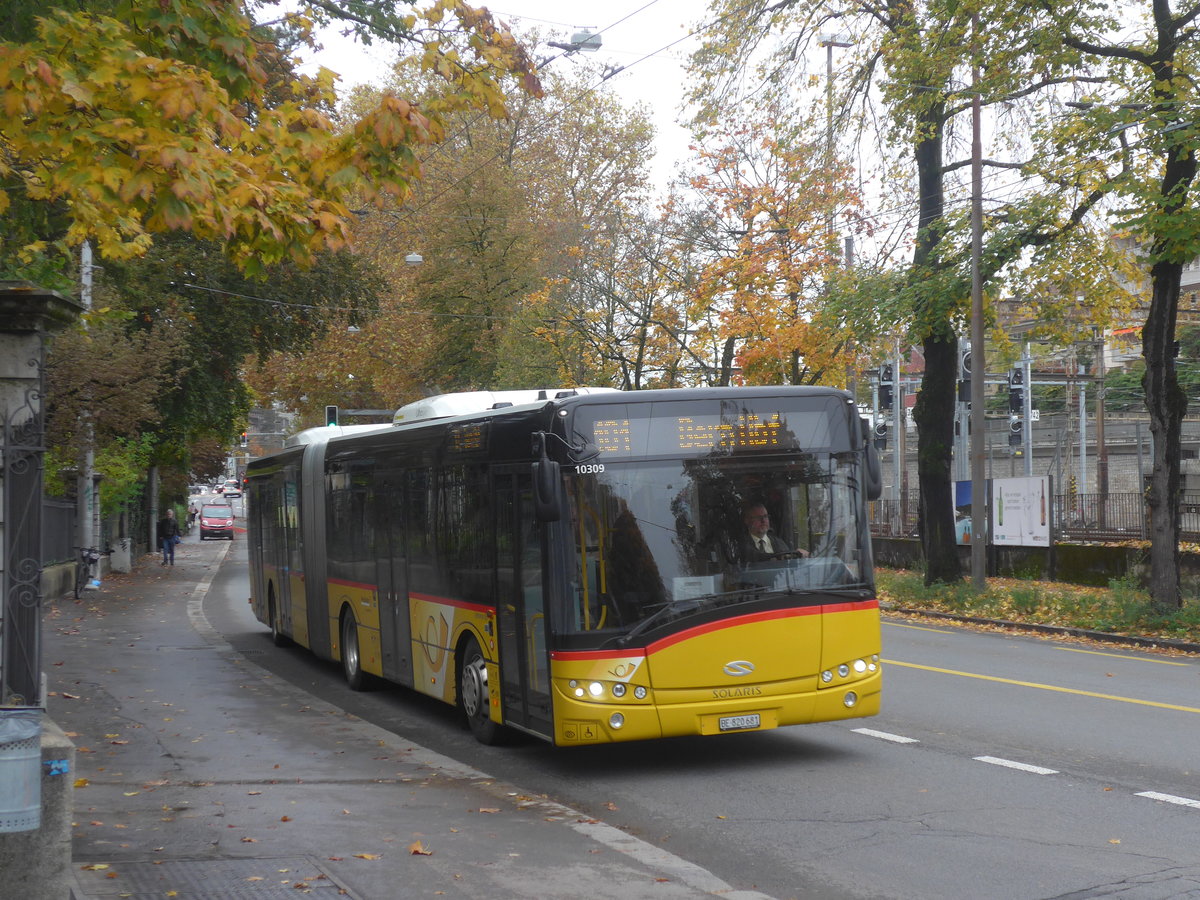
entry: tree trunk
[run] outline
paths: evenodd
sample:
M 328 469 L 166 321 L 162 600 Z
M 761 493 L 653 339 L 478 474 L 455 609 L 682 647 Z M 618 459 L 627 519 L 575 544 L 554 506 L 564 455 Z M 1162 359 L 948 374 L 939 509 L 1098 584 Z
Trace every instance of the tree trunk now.
M 736 338 L 730 335 L 726 340 L 723 346 L 719 373 L 718 386 L 729 386 L 731 382 L 733 364 L 735 357 Z
M 1159 190 L 1161 205 L 1152 251 L 1150 311 L 1143 329 L 1143 354 L 1146 364 L 1143 385 L 1153 438 L 1151 483 L 1147 495 L 1150 518 L 1150 589 L 1152 604 L 1165 610 L 1182 607 L 1179 577 L 1179 524 L 1180 454 L 1182 421 L 1187 409 L 1187 398 L 1179 384 L 1176 366 L 1178 344 L 1175 337 L 1182 266 L 1195 250 L 1180 248 L 1178 236 L 1172 232 L 1189 203 L 1190 188 L 1197 173 L 1197 161 L 1191 140 L 1178 139 L 1167 147 Z M 1174 48 L 1159 48 L 1162 54 L 1153 66 L 1156 98 L 1160 108 L 1176 109 Z M 1162 29 L 1166 6 L 1155 5 L 1155 17 Z
M 1180 473 L 1179 456 L 1182 422 L 1187 406 L 1187 398 L 1178 381 L 1175 358 L 1178 352 L 1175 331 L 1182 266 L 1178 263 L 1158 262 L 1151 268 L 1152 296 L 1150 311 L 1143 329 L 1143 354 L 1146 364 L 1143 386 L 1153 439 L 1152 452 L 1153 467 L 1146 499 L 1149 508 L 1150 566 L 1150 592 L 1154 605 L 1165 608 L 1179 608 L 1182 603 L 1179 580 L 1179 505 Z
M 960 582 L 963 576 L 956 543 L 951 472 L 954 412 L 958 366 L 958 341 L 951 324 L 951 310 L 948 299 L 939 294 L 933 274 L 943 267 L 937 256 L 944 226 L 944 182 L 942 130 L 945 119 L 944 105 L 935 103 L 924 114 L 918 133 L 926 136 L 914 146 L 919 190 L 919 229 L 914 254 L 913 277 L 929 287 L 919 296 L 915 326 L 923 342 L 925 368 L 914 414 L 918 435 L 919 528 L 926 565 L 925 584 Z M 979 353 L 978 371 L 983 372 L 983 353 Z
M 951 476 L 954 412 L 956 392 L 958 341 L 952 333 L 947 336 L 929 336 L 924 341 L 925 371 L 914 412 L 918 438 L 917 464 L 920 488 L 919 529 L 926 563 L 925 584 L 952 583 L 962 579 L 963 573 L 956 543 L 953 488 Z

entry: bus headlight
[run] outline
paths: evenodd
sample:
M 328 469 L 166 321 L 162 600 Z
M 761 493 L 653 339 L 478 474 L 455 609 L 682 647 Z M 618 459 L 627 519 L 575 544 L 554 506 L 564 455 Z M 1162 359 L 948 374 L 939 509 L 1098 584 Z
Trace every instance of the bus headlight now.
M 838 666 L 837 672 L 840 677 L 845 678 L 849 676 L 850 669 L 847 664 L 843 663 Z
M 620 682 L 612 684 L 612 693 L 614 697 L 621 698 L 626 694 L 627 688 L 625 684 Z
M 852 708 L 856 706 L 858 699 L 857 695 L 854 691 L 850 691 L 845 694 L 843 701 L 845 708 Z
M 604 693 L 604 688 L 602 683 L 594 681 L 588 685 L 588 692 L 594 697 L 599 697 Z
M 575 687 L 574 692 L 575 696 L 581 698 L 585 696 L 585 690 L 581 687 Z
M 833 677 L 833 673 L 829 670 L 825 670 L 821 672 L 821 680 L 826 683 L 832 682 Z
M 856 673 L 861 674 L 867 670 L 867 665 L 865 661 L 861 659 L 856 659 L 853 663 L 853 667 Z
M 634 695 L 636 699 L 641 700 L 645 699 L 647 695 L 647 689 L 643 686 L 636 686 L 634 690 Z
M 616 712 L 611 715 L 609 721 L 610 727 L 615 730 L 620 729 L 624 723 L 624 717 L 622 713 Z

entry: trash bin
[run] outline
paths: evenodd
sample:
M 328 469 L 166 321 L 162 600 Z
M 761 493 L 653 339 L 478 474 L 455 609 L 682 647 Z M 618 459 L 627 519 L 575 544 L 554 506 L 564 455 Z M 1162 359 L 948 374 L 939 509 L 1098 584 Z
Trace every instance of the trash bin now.
M 39 708 L 21 707 L 17 708 L 0 708 L 0 833 L 38 830 L 41 824 L 41 722 L 43 711 Z

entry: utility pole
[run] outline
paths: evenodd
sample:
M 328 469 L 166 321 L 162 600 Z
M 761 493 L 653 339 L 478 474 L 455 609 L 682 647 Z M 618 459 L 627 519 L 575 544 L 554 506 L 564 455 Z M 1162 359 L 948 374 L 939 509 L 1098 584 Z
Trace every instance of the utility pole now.
M 973 377 L 971 381 L 970 446 L 972 494 L 971 499 L 971 569 L 973 586 L 981 592 L 986 586 L 986 551 L 989 535 L 989 524 L 987 520 L 984 390 L 986 363 L 981 259 L 982 255 L 982 181 L 981 106 L 979 90 L 979 65 L 977 48 L 973 48 L 972 143 L 971 177 L 972 185 L 971 218 L 971 333 Z M 972 17 L 973 44 L 979 28 L 978 15 Z
M 851 42 L 839 36 L 822 36 L 819 42 L 826 50 L 826 121 L 825 162 L 826 176 L 831 179 L 835 157 L 834 148 L 833 109 L 833 51 L 835 47 L 843 48 L 852 46 Z M 852 336 L 847 343 L 846 384 L 852 400 L 857 408 L 854 357 L 854 344 Z M 834 232 L 834 214 L 832 206 L 828 206 L 826 212 L 826 243 L 830 254 L 836 254 L 837 248 Z M 846 267 L 849 268 L 853 265 L 851 255 L 853 251 L 852 239 L 847 238 Z
M 1024 390 L 1022 416 L 1023 416 L 1024 474 L 1028 477 L 1033 476 L 1032 401 L 1032 391 L 1033 383 L 1031 375 L 1031 362 L 1030 343 L 1026 340 L 1023 357 L 1020 362 L 1023 369 L 1023 378 Z
M 1079 451 L 1079 493 L 1084 494 L 1088 493 L 1087 484 L 1088 479 L 1087 466 L 1087 415 L 1086 392 L 1086 370 L 1081 364 L 1077 366 L 1079 381 L 1079 432 L 1080 436 Z M 1083 508 L 1081 503 L 1081 513 Z
M 1096 465 L 1098 504 L 1098 523 L 1102 528 L 1106 523 L 1106 503 L 1109 486 L 1108 479 L 1108 459 L 1105 441 L 1105 338 L 1103 326 L 1096 329 L 1097 345 L 1096 425 L 1097 458 Z
M 93 414 L 90 404 L 81 412 L 82 424 L 82 443 L 78 459 L 76 487 L 76 543 L 81 548 L 99 548 L 96 526 L 99 510 L 94 473 L 94 425 Z M 83 307 L 85 328 L 87 313 L 92 309 L 93 257 L 90 241 L 84 241 L 80 249 L 80 300 Z M 92 589 L 92 579 L 88 579 L 85 588 Z

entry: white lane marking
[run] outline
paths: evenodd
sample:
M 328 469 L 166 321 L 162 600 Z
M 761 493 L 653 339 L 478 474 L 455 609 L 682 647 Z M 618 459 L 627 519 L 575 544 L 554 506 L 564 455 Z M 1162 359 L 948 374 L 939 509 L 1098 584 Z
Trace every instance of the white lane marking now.
M 876 730 L 867 728 L 858 728 L 852 730 L 857 733 L 901 744 L 919 743 L 919 740 Z
M 1192 799 L 1151 791 L 1137 793 L 1136 796 L 1144 797 L 1183 806 L 1196 808 L 1200 808 L 1200 801 Z
M 1018 762 L 990 756 L 979 756 L 974 758 L 974 760 L 1027 772 L 1034 774 L 1045 775 L 1058 774 L 1058 770 Z

